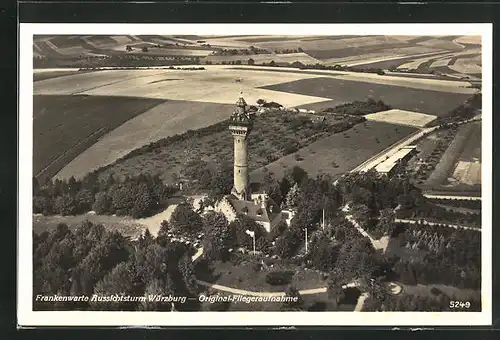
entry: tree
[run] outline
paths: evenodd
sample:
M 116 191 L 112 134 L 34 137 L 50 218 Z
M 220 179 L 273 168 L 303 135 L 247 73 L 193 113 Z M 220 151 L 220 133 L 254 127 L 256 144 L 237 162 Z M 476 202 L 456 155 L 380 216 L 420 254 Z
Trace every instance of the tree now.
M 251 58 L 249 58 L 247 62 L 248 65 L 254 65 L 255 64 L 255 60 Z
M 144 46 L 143 48 L 142 46 L 142 52 L 148 52 L 148 47 Z
M 44 215 L 49 215 L 53 213 L 52 199 L 42 196 L 34 196 L 33 199 L 33 213 L 41 213 Z
M 89 211 L 92 207 L 93 202 L 94 204 L 94 196 L 90 190 L 86 189 L 82 189 L 76 194 L 75 198 L 77 210 L 80 214 L 81 213 Z
M 54 203 L 54 211 L 64 216 L 68 215 L 72 215 L 76 213 L 76 207 L 74 197 L 69 194 L 64 194 L 61 196 L 57 197 Z
M 344 297 L 343 285 L 347 283 L 344 275 L 340 269 L 334 268 L 330 273 L 328 277 L 327 284 L 327 293 L 332 302 L 336 306 L 340 300 Z
M 97 283 L 94 289 L 94 294 L 100 297 L 116 294 L 120 296 L 136 296 L 139 292 L 135 277 L 136 273 L 134 265 L 132 262 L 121 262 L 113 270 Z M 103 301 L 91 301 L 90 304 L 91 308 L 95 310 L 135 310 L 137 302 L 115 302 L 111 301 L 107 302 Z
M 291 301 L 285 301 L 282 306 L 282 310 L 295 311 L 296 311 L 300 310 L 304 303 L 301 296 L 299 291 L 293 286 L 288 286 L 285 292 L 285 296 L 292 299 Z
M 135 187 L 134 198 L 134 203 L 130 210 L 130 215 L 135 218 L 139 218 L 147 216 L 151 212 L 154 205 L 154 201 L 147 187 L 146 183 L 140 183 Z
M 144 294 L 146 298 L 145 301 L 140 301 L 140 309 L 144 311 L 172 311 L 175 307 L 175 305 L 172 301 L 172 303 L 161 301 L 156 301 L 156 296 L 166 296 L 174 294 L 174 284 L 171 277 L 168 273 L 164 279 L 160 279 L 156 278 L 150 281 L 146 286 Z
M 363 226 L 367 224 L 371 217 L 371 212 L 366 205 L 362 204 L 359 204 L 352 207 L 351 208 L 351 212 L 356 222 Z
M 288 226 L 286 222 L 282 220 L 281 221 L 273 227 L 269 235 L 269 238 L 272 240 L 276 239 L 278 237 L 284 233 L 288 228 Z
M 299 186 L 296 182 L 290 189 L 284 199 L 282 207 L 284 208 L 288 208 L 288 209 L 296 207 L 298 204 L 300 194 L 301 196 L 301 191 Z
M 199 289 L 197 284 L 196 277 L 193 264 L 190 256 L 186 253 L 181 259 L 179 263 L 179 269 L 183 279 L 187 292 L 189 296 L 195 296 L 198 292 Z
M 308 177 L 307 172 L 300 167 L 298 166 L 294 166 L 292 169 L 291 173 L 291 177 L 294 183 L 301 185 L 304 180 Z
M 395 213 L 393 209 L 387 208 L 388 209 L 381 210 L 380 213 L 379 221 L 376 227 L 379 232 L 383 235 L 390 235 L 393 233 L 395 226 Z
M 321 233 L 319 234 L 312 234 L 316 237 L 311 237 L 311 240 L 309 244 L 309 257 L 314 267 L 322 271 L 330 271 L 335 264 L 338 250 L 326 236 L 325 234 Z
M 218 200 L 223 196 L 230 193 L 233 185 L 233 173 L 234 169 L 228 164 L 223 164 L 217 171 L 215 175 L 212 179 L 211 187 L 213 196 Z
M 179 204 L 174 210 L 170 218 L 170 226 L 174 229 L 180 232 L 185 233 L 194 233 L 200 231 L 203 225 L 203 221 L 199 214 L 192 210 L 190 206 L 186 204 Z
M 276 239 L 275 244 L 275 248 L 277 255 L 283 258 L 290 258 L 295 254 L 299 247 L 302 241 L 302 235 L 300 229 L 296 228 L 292 228 L 286 230 L 281 236 Z
M 96 212 L 98 214 L 102 214 L 111 213 L 112 211 L 112 200 L 110 196 L 105 192 L 100 192 L 96 194 L 95 200 L 92 206 L 92 210 Z
M 67 185 L 67 189 L 65 192 L 70 194 L 70 195 L 74 197 L 81 187 L 81 182 L 77 181 L 74 176 L 71 176 L 68 181 Z
M 133 46 L 127 45 L 126 46 L 126 51 L 129 52 L 133 50 L 132 47 Z
M 265 103 L 266 105 L 266 100 L 262 99 L 258 99 L 256 103 L 260 106 L 264 105 Z
M 203 254 L 204 258 L 214 260 L 220 260 L 225 261 L 228 257 L 228 250 L 230 247 L 232 239 L 232 234 L 228 224 L 227 220 L 223 214 L 214 212 L 209 212 L 204 218 L 204 234 L 203 247 L 204 249 Z

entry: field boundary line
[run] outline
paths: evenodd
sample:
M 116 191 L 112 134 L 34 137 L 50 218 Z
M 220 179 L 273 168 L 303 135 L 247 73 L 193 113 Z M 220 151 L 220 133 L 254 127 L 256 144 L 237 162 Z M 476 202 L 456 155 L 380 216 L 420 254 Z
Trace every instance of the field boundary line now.
M 81 140 L 75 144 L 70 148 L 64 152 L 46 166 L 35 175 L 35 177 L 38 177 L 44 172 L 51 166 L 55 163 L 61 159 L 73 150 L 78 146 L 86 142 L 91 138 L 97 134 L 98 134 L 104 131 L 108 127 L 106 126 L 103 127 L 95 131 L 86 137 L 85 139 Z

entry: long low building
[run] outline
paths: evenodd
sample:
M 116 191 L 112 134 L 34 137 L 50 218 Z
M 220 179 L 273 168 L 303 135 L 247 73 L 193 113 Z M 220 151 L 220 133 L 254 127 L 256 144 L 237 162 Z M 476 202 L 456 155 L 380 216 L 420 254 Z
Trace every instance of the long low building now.
M 416 152 L 416 146 L 406 146 L 401 148 L 392 155 L 385 160 L 378 164 L 375 168 L 377 172 L 389 175 L 391 175 L 399 164 L 407 162 Z

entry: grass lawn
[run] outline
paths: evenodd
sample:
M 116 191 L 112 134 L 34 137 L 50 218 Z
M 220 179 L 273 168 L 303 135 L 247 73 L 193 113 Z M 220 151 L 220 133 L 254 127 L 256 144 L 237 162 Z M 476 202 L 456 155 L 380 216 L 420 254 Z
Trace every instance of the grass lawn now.
M 284 292 L 288 286 L 292 285 L 299 290 L 325 287 L 327 284 L 320 274 L 314 271 L 302 269 L 292 265 L 276 265 L 272 268 L 259 270 L 254 262 L 243 261 L 237 265 L 229 261 L 224 263 L 218 261 L 215 265 L 214 276 L 219 277 L 214 283 L 234 288 L 258 292 Z M 282 285 L 272 285 L 266 282 L 266 276 L 269 272 L 274 270 L 285 271 L 290 271 L 294 273 L 290 283 Z
M 117 230 L 125 236 L 129 236 L 133 238 L 140 235 L 144 231 L 144 227 L 136 222 L 132 218 L 104 215 L 100 215 L 82 214 L 84 215 L 68 216 L 59 216 L 57 215 L 51 216 L 33 215 L 33 230 L 37 233 L 41 233 L 45 231 L 51 231 L 55 229 L 59 223 L 65 223 L 73 232 L 83 221 L 87 220 L 95 224 L 101 224 L 109 230 Z
M 163 102 L 159 99 L 149 99 L 129 97 L 125 98 L 117 97 L 69 96 L 65 95 L 57 96 L 35 95 L 33 99 L 33 174 L 40 178 L 52 177 L 69 162 L 79 154 L 91 146 L 101 137 L 126 121 Z
M 302 105 L 302 107 L 314 110 L 319 110 L 330 107 L 357 100 L 363 101 L 370 97 L 376 100 L 381 100 L 394 108 L 442 116 L 446 114 L 471 96 L 467 94 L 450 93 L 379 84 L 369 83 L 323 77 L 312 79 L 305 79 L 262 87 L 265 89 L 320 97 L 331 98 L 333 101 L 329 101 Z
M 234 288 L 258 292 L 284 292 L 288 286 L 292 285 L 299 290 L 325 287 L 327 284 L 320 274 L 312 270 L 306 270 L 290 265 L 282 265 L 278 267 L 265 269 L 260 269 L 254 264 L 245 261 L 238 264 L 230 262 L 218 262 L 214 263 L 214 274 L 219 277 L 214 283 Z M 353 299 L 344 299 L 336 308 L 328 297 L 327 293 L 319 293 L 317 294 L 303 295 L 302 299 L 304 303 L 303 310 L 318 311 L 352 311 L 356 305 Z M 276 302 L 252 302 L 248 303 L 242 302 L 234 302 L 229 307 L 228 311 L 277 311 L 281 310 L 282 303 Z M 268 271 L 279 270 L 289 270 L 295 273 L 292 278 L 290 283 L 283 285 L 272 286 L 265 281 Z M 230 293 L 209 289 L 210 293 L 223 295 Z M 209 303 L 205 302 L 202 307 L 202 310 L 208 311 L 211 307 Z
M 417 130 L 413 127 L 399 126 L 387 123 L 371 121 L 366 121 L 342 133 L 335 134 L 321 139 L 300 150 L 295 153 L 281 158 L 263 168 L 257 169 L 251 174 L 253 180 L 257 181 L 263 178 L 266 171 L 272 172 L 277 178 L 281 178 L 288 169 L 292 169 L 296 165 L 301 167 L 311 176 L 315 176 L 320 173 L 328 174 L 336 178 L 351 170 L 376 154 L 403 138 Z M 303 160 L 297 161 L 296 154 L 300 155 Z
M 481 297 L 480 291 L 475 290 L 471 289 L 465 289 L 439 284 L 432 284 L 424 285 L 420 284 L 416 285 L 403 285 L 403 292 L 406 294 L 410 294 L 418 296 L 433 296 L 435 295 L 431 292 L 432 288 L 436 288 L 440 290 L 445 294 L 450 297 L 455 296 L 457 299 L 465 302 L 469 299 L 473 298 L 480 301 Z
M 134 156 L 119 160 L 100 173 L 106 176 L 111 173 L 120 176 L 143 173 L 159 174 L 167 182 L 173 180 L 176 174 L 190 177 L 194 170 L 224 163 L 233 163 L 233 139 L 226 126 L 222 126 L 218 131 L 207 131 L 201 135 L 192 134 L 174 141 L 166 140 L 154 148 L 138 152 Z M 322 125 L 312 124 L 308 118 L 300 118 L 296 114 L 278 111 L 266 113 L 256 118 L 253 130 L 249 138 L 249 169 L 256 169 L 264 166 L 278 159 L 288 152 L 294 152 L 289 147 L 301 148 L 310 144 L 322 137 L 331 135 L 342 121 L 330 121 Z

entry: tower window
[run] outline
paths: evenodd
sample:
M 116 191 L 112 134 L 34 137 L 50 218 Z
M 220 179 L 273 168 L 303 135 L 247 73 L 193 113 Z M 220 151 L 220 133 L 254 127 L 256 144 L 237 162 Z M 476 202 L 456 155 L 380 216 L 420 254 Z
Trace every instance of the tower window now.
M 238 173 L 241 173 L 241 170 L 238 170 Z

